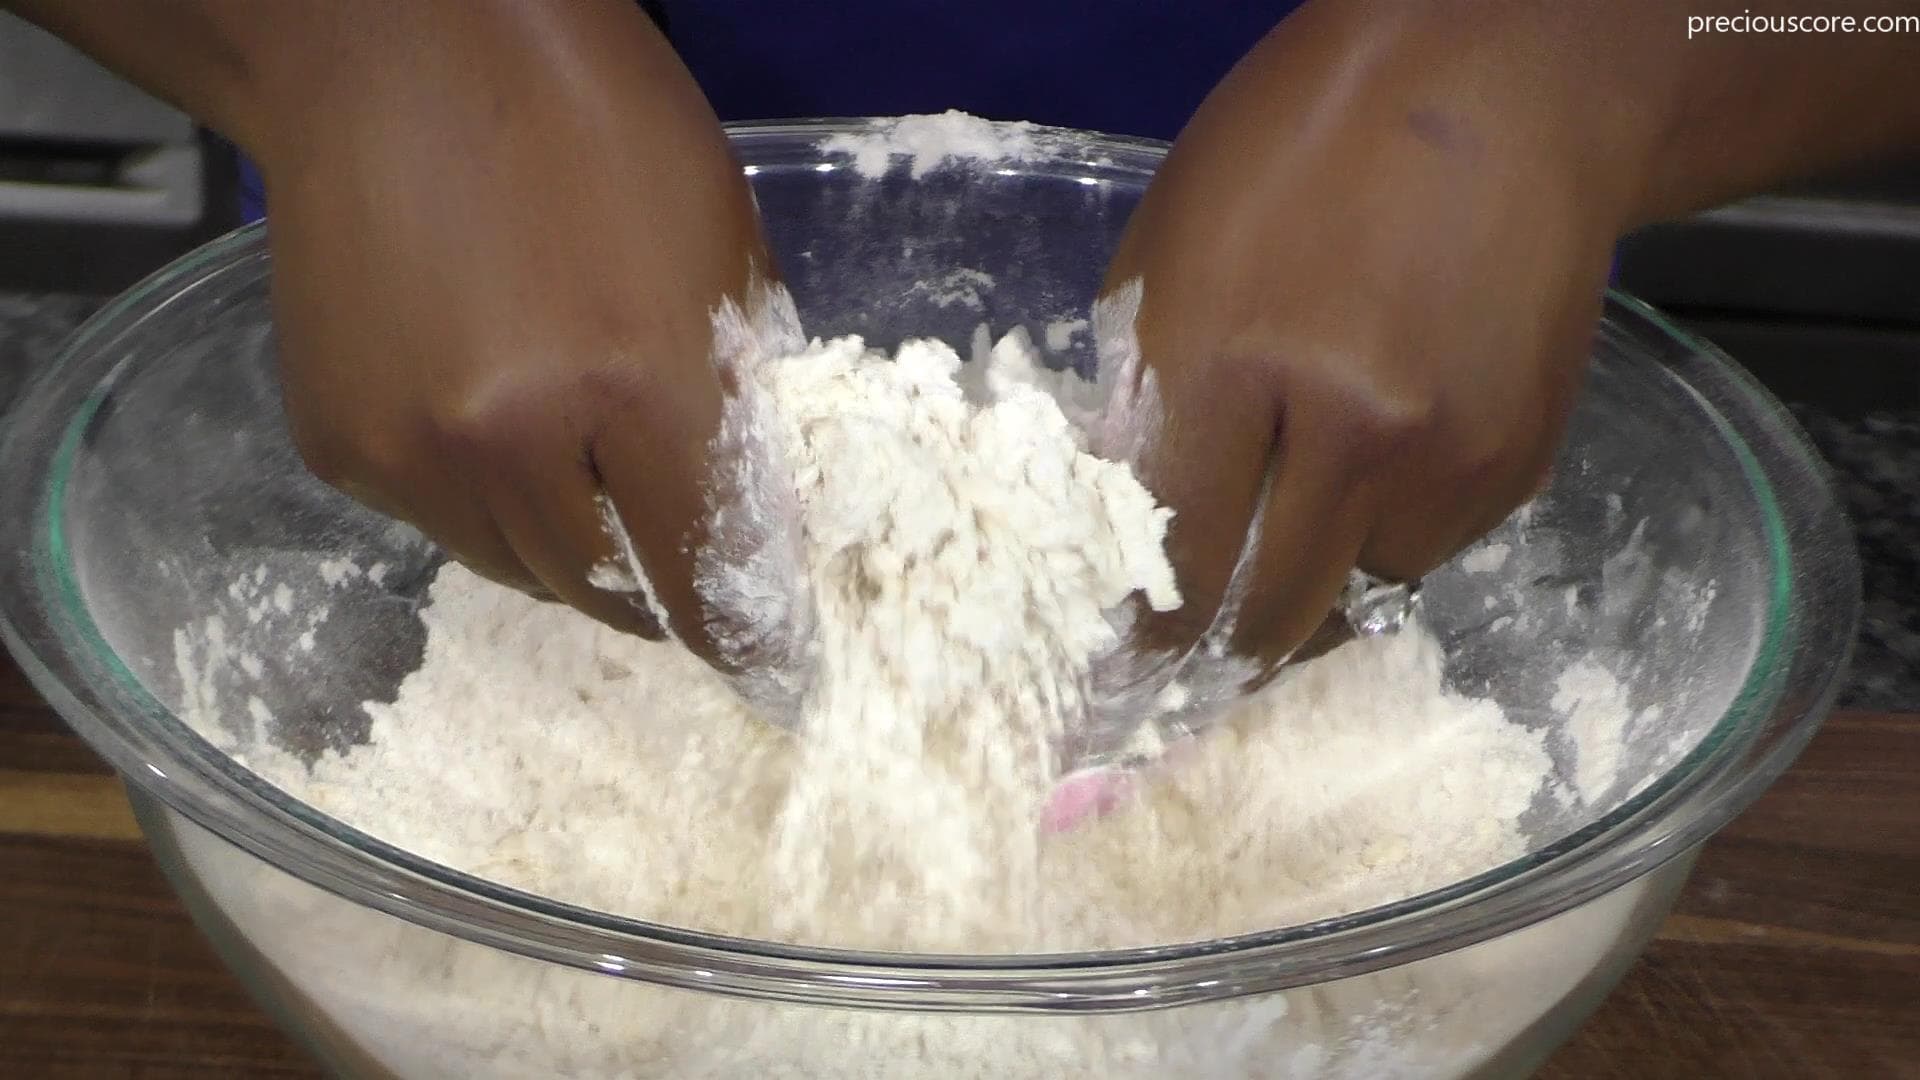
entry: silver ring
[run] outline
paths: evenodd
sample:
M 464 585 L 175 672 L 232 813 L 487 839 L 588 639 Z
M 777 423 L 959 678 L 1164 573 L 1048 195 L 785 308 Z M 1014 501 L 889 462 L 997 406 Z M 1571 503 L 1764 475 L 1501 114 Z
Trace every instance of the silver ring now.
M 1396 582 L 1355 569 L 1350 574 L 1342 599 L 1343 615 L 1357 636 L 1369 637 L 1396 632 L 1409 621 L 1418 607 L 1420 594 L 1420 581 Z

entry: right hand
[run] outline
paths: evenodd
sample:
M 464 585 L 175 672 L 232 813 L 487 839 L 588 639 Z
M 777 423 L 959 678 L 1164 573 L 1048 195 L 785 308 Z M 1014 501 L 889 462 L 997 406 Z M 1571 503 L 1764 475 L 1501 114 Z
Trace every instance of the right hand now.
M 693 579 L 714 474 L 708 460 L 725 397 L 713 355 L 712 313 L 725 299 L 743 305 L 772 270 L 749 189 L 715 116 L 679 60 L 637 8 L 580 4 L 580 19 L 463 30 L 462 39 L 334 76 L 304 126 L 258 150 L 268 185 L 276 319 L 285 399 L 296 443 L 314 472 L 368 505 L 415 524 L 461 562 L 493 580 L 567 603 L 613 627 L 657 640 L 670 632 L 715 667 L 737 675 L 756 661 L 716 642 L 735 638 L 704 609 Z M 597 505 L 602 494 L 616 507 L 659 605 L 588 583 L 593 567 L 620 562 Z M 417 26 L 394 29 L 417 43 L 434 35 Z M 391 19 L 433 19 L 393 9 Z

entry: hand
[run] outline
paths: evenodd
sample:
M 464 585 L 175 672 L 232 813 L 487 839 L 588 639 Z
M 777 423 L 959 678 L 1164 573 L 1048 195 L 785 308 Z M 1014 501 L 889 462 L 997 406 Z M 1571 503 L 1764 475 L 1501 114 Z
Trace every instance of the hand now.
M 1416 579 L 1492 527 L 1542 484 L 1586 366 L 1622 202 L 1587 160 L 1587 149 L 1524 85 L 1500 86 L 1483 67 L 1451 64 L 1406 48 L 1393 20 L 1362 21 L 1325 2 L 1304 9 L 1255 50 L 1213 93 L 1182 134 L 1130 223 L 1107 278 L 1104 339 L 1126 315 L 1132 282 L 1142 287 L 1135 328 L 1143 366 L 1121 390 L 1116 413 L 1154 416 L 1150 437 L 1128 448 L 1149 488 L 1176 511 L 1168 543 L 1186 602 L 1173 613 L 1139 613 L 1128 645 L 1104 674 L 1110 700 L 1139 704 L 1176 676 L 1200 693 L 1187 707 L 1203 707 L 1260 686 L 1312 636 L 1326 641 L 1330 611 L 1354 567 L 1394 580 Z
M 678 60 L 637 8 L 586 4 L 561 8 L 597 14 L 565 25 L 520 28 L 355 72 L 348 105 L 313 115 L 312 126 L 263 153 L 270 202 L 275 306 L 285 398 L 297 444 L 315 472 L 370 505 L 416 524 L 460 560 L 491 579 L 565 602 L 614 627 L 656 639 L 670 631 L 712 664 L 738 673 L 757 659 L 720 646 L 729 630 L 711 625 L 693 585 L 713 475 L 708 461 L 724 398 L 714 356 L 713 311 L 726 299 L 743 305 L 770 264 L 749 190 L 715 117 Z M 652 593 L 600 587 L 624 568 L 599 506 L 602 494 L 616 507 Z

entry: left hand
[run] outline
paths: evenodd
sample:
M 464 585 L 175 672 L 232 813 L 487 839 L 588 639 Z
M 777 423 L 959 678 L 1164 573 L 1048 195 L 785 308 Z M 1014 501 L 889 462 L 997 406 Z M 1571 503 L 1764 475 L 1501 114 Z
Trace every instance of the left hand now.
M 1171 613 L 1141 612 L 1104 689 L 1137 704 L 1176 675 L 1224 700 L 1260 686 L 1323 626 L 1353 567 L 1393 580 L 1417 579 L 1491 528 L 1540 487 L 1553 460 L 1586 365 L 1624 204 L 1619 185 L 1554 97 L 1522 79 L 1502 81 L 1498 63 L 1424 52 L 1397 22 L 1321 0 L 1272 33 L 1215 90 L 1181 135 L 1132 219 L 1106 280 L 1110 300 L 1135 280 L 1144 287 L 1135 327 L 1144 364 L 1130 404 L 1154 416 L 1147 439 L 1128 450 L 1149 489 L 1176 511 L 1167 543 L 1187 603 Z

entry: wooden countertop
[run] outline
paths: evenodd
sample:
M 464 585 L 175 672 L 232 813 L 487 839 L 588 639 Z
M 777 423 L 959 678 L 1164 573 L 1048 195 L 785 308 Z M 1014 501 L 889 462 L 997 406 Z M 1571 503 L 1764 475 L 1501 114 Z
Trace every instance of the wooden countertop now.
M 1709 846 L 1672 918 L 1617 993 L 1540 1075 L 1551 1080 L 1920 1078 L 1920 714 L 1844 712 L 1834 715 L 1790 774 Z M 84 744 L 68 732 L 0 654 L 0 1077 L 42 1080 L 302 1080 L 320 1075 L 227 974 L 170 893 L 139 837 L 115 778 Z

